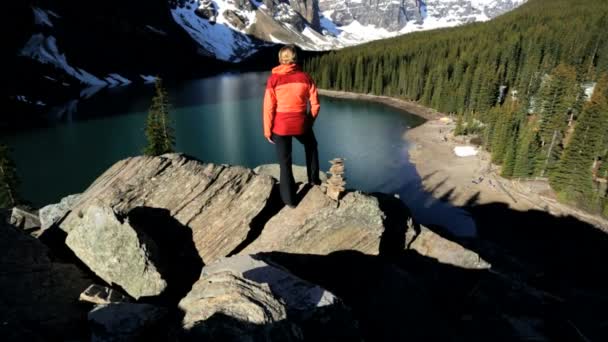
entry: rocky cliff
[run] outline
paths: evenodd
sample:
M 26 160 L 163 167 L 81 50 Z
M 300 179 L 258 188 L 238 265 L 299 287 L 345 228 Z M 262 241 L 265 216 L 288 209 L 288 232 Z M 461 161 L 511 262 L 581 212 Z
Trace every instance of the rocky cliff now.
M 36 219 L 19 228 L 0 221 L 0 333 L 11 341 L 52 339 L 128 341 L 153 339 L 166 341 L 211 339 L 237 341 L 443 341 L 458 336 L 457 340 L 549 340 L 559 332 L 555 327 L 571 314 L 584 315 L 597 312 L 590 306 L 572 308 L 573 302 L 547 291 L 536 272 L 529 273 L 520 258 L 482 240 L 456 239 L 437 227 L 429 228 L 418 225 L 400 200 L 388 195 L 348 191 L 337 201 L 327 196 L 322 186 L 300 186 L 298 207 L 283 207 L 272 173 L 273 166 L 260 167 L 257 172 L 238 166 L 207 164 L 177 153 L 154 157 L 135 157 L 117 162 L 80 195 L 40 211 L 47 228 L 41 231 L 33 229 Z M 13 218 L 32 216 L 15 208 Z M 585 291 L 595 303 L 602 298 Z M 597 326 L 593 336 L 604 336 Z
M 408 25 L 420 29 L 425 28 L 429 29 L 438 27 L 453 26 L 471 22 L 488 20 L 513 9 L 525 2 L 527 0 L 402 0 L 398 1 L 386 0 L 319 0 L 319 6 L 324 15 L 331 19 L 333 23 L 339 26 L 345 26 L 356 22 L 361 25 L 385 29 L 392 32 L 402 30 Z

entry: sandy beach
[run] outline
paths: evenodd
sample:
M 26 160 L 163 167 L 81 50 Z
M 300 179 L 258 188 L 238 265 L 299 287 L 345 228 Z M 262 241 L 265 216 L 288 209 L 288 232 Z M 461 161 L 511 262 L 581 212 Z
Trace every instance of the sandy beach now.
M 422 125 L 407 131 L 403 137 L 411 143 L 410 158 L 422 180 L 424 188 L 436 197 L 447 201 L 456 206 L 466 206 L 493 203 L 506 203 L 511 209 L 520 211 L 541 210 L 558 217 L 570 215 L 608 232 L 608 221 L 600 217 L 558 202 L 547 183 L 543 181 L 518 181 L 506 179 L 499 176 L 500 168 L 490 163 L 490 154 L 480 150 L 476 156 L 460 157 L 454 153 L 454 147 L 467 145 L 462 137 L 453 137 L 455 122 L 448 120 L 444 114 L 416 103 L 389 97 L 324 90 L 320 90 L 319 94 L 331 97 L 379 102 L 422 117 L 429 120 Z

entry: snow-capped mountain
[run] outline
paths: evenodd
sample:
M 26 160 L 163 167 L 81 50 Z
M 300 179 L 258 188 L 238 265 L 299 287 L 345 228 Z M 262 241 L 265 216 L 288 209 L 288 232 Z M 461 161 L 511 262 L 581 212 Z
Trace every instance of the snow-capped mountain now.
M 264 0 L 260 3 L 256 0 L 180 0 L 175 2 L 171 11 L 174 19 L 199 44 L 201 53 L 227 61 L 238 62 L 252 55 L 262 48 L 275 43 L 293 43 L 306 50 L 330 50 L 395 36 L 412 32 L 444 27 L 450 27 L 478 21 L 485 21 L 511 10 L 522 4 L 528 0 Z
M 50 85 L 60 90 L 71 87 L 97 89 L 150 81 L 152 77 L 145 76 L 163 71 L 170 76 L 179 73 L 206 72 L 227 67 L 221 61 L 241 62 L 259 52 L 268 53 L 277 44 L 293 43 L 305 50 L 317 51 L 335 49 L 416 31 L 487 20 L 521 5 L 527 0 L 133 0 L 126 2 L 119 0 L 107 0 L 97 5 L 93 13 L 85 13 L 69 0 L 30 0 L 19 4 L 19 22 L 32 22 L 10 45 L 17 50 L 14 59 L 19 66 L 12 77 L 17 88 L 11 96 L 22 99 L 29 92 L 37 81 L 42 95 Z M 88 96 L 93 91 L 85 90 L 81 95 Z M 46 104 L 51 99 L 43 99 Z

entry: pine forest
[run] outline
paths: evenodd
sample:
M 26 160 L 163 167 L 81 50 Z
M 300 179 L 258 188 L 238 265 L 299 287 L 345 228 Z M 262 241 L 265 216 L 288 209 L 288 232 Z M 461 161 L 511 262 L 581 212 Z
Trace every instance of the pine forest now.
M 576 205 L 591 212 L 608 215 L 608 0 L 531 0 L 519 8 L 489 22 L 472 24 L 456 28 L 422 32 L 335 51 L 306 60 L 304 67 L 312 75 L 320 88 L 390 96 L 414 101 L 457 117 L 456 133 L 479 136 L 485 148 L 491 152 L 493 162 L 500 165 L 502 176 L 517 179 L 546 179 L 561 201 Z

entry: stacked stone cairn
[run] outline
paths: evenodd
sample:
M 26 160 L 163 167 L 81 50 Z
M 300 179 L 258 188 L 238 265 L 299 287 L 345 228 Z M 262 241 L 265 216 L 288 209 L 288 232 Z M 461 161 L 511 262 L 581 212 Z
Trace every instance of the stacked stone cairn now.
M 343 158 L 336 158 L 329 161 L 332 165 L 328 172 L 332 176 L 327 180 L 326 191 L 327 196 L 332 199 L 338 201 L 340 197 L 345 190 L 346 182 L 344 176 L 345 167 Z

